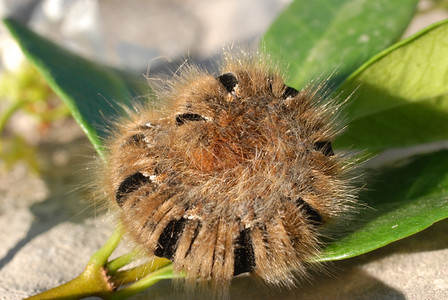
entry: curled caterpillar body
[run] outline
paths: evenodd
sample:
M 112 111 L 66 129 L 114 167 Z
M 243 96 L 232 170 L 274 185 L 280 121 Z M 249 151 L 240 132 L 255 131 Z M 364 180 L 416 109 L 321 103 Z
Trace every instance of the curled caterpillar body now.
M 228 58 L 216 77 L 193 67 L 187 67 L 169 83 L 169 88 L 157 95 L 164 107 L 156 110 L 140 109 L 118 125 L 116 133 L 109 146 L 110 153 L 105 174 L 107 182 L 106 189 L 113 204 L 120 208 L 122 221 L 127 231 L 147 253 L 172 260 L 175 272 L 185 271 L 189 281 L 210 280 L 218 286 L 227 286 L 233 276 L 247 272 L 258 276 L 270 283 L 289 286 L 294 285 L 296 276 L 305 275 L 307 262 L 320 253 L 319 229 L 350 209 L 354 201 L 351 184 L 347 175 L 347 164 L 342 155 L 334 153 L 331 143 L 341 129 L 338 119 L 338 106 L 330 99 L 325 99 L 319 87 L 308 87 L 299 91 L 285 85 L 281 72 L 263 59 L 257 58 Z

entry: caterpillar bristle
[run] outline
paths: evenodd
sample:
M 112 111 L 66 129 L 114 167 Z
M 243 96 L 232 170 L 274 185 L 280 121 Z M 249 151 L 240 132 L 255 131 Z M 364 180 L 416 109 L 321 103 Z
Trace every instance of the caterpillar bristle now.
M 115 133 L 108 143 L 109 155 L 108 162 L 103 174 L 105 191 L 113 206 L 121 211 L 121 219 L 127 232 L 150 257 L 154 255 L 172 260 L 175 273 L 186 273 L 185 285 L 192 287 L 210 287 L 214 296 L 222 298 L 229 296 L 225 292 L 234 276 L 247 272 L 275 286 L 294 287 L 305 277 L 312 258 L 319 254 L 321 229 L 345 216 L 356 206 L 355 192 L 350 176 L 350 157 L 333 151 L 332 142 L 345 126 L 339 121 L 340 104 L 328 97 L 322 85 L 314 84 L 299 90 L 286 85 L 284 73 L 263 55 L 233 57 L 227 54 L 219 74 L 213 75 L 187 64 L 158 93 L 159 106 L 140 107 L 117 123 Z

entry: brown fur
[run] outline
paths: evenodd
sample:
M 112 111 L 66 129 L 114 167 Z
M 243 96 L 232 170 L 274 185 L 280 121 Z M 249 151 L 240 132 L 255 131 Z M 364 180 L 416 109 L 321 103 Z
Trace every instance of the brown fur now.
M 129 234 L 151 255 L 160 250 L 159 240 L 168 228 L 173 228 L 171 238 L 176 242 L 172 259 L 175 272 L 185 271 L 189 282 L 211 280 L 216 287 L 227 287 L 234 274 L 235 256 L 240 246 L 244 248 L 242 258 L 249 256 L 244 250 L 252 249 L 254 266 L 250 271 L 271 284 L 294 286 L 296 273 L 305 277 L 307 262 L 320 253 L 319 228 L 344 214 L 354 203 L 351 184 L 348 179 L 346 158 L 339 154 L 325 154 L 323 150 L 316 149 L 316 143 L 332 141 L 341 129 L 338 119 L 339 106 L 330 99 L 324 99 L 321 87 L 306 87 L 293 97 L 284 96 L 286 88 L 281 71 L 270 66 L 268 60 L 258 56 L 234 58 L 228 56 L 220 74 L 232 73 L 239 82 L 231 92 L 214 76 L 189 65 L 171 80 L 168 89 L 157 93 L 162 109 L 141 109 L 119 124 L 109 146 L 109 157 L 105 173 L 106 191 L 114 206 L 118 191 L 122 190 L 122 220 Z M 126 190 L 122 183 L 135 173 L 144 181 L 131 191 Z M 180 116 L 191 118 L 176 123 Z M 313 221 L 314 212 L 322 219 Z

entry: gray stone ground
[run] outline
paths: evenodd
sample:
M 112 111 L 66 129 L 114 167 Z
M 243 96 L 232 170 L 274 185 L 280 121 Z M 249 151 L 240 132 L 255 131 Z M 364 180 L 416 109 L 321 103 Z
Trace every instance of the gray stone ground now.
M 70 280 L 81 272 L 92 253 L 104 243 L 112 229 L 111 222 L 91 200 L 87 191 L 82 187 L 89 183 L 89 169 L 94 168 L 94 151 L 75 123 L 69 120 L 55 124 L 46 136 L 38 139 L 31 120 L 19 115 L 12 120 L 10 127 L 19 128 L 37 148 L 40 173 L 33 172 L 26 163 L 19 163 L 8 169 L 0 160 L 0 229 L 0 260 L 0 299 L 20 299 Z M 160 56 L 175 59 L 189 52 L 191 56 L 203 59 L 211 56 L 224 44 L 235 42 L 251 43 L 259 36 L 288 1 L 249 0 L 245 1 L 205 1 L 158 0 L 152 1 L 40 0 L 0 0 L 0 15 L 12 13 L 38 30 L 70 48 L 90 57 L 121 67 L 126 66 L 144 72 L 146 65 L 157 66 Z M 330 275 L 315 274 L 313 280 L 292 291 L 270 291 L 259 287 L 249 278 L 244 276 L 234 279 L 231 291 L 232 299 L 448 299 L 448 220 L 444 220 L 418 234 L 359 257 L 334 263 Z M 132 299 L 179 299 L 168 281 L 164 281 Z M 411 24 L 408 34 L 433 22 L 448 17 L 445 11 L 434 11 L 416 20 Z M 0 28 L 0 53 L 7 53 L 6 46 L 10 44 L 4 28 Z M 424 0 L 421 7 L 429 4 Z

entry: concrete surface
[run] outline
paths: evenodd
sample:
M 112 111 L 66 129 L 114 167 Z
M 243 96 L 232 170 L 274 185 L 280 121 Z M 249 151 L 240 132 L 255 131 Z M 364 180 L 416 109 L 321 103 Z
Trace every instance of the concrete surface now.
M 77 126 L 71 121 L 55 124 L 46 136 L 35 141 L 38 159 L 41 166 L 40 173 L 34 173 L 26 163 L 18 163 L 9 169 L 0 159 L 0 229 L 0 263 L 0 299 L 21 299 L 72 279 L 82 271 L 91 254 L 103 244 L 112 230 L 110 221 L 92 201 L 84 187 L 95 155 L 92 148 Z M 159 56 L 174 59 L 188 54 L 203 59 L 210 57 L 225 44 L 236 42 L 251 43 L 262 33 L 288 1 L 250 0 L 245 1 L 163 0 L 144 1 L 92 0 L 58 0 L 26 1 L 0 0 L 0 15 L 11 13 L 62 44 L 92 58 L 117 66 L 142 71 Z M 418 234 L 356 258 L 334 263 L 330 275 L 314 274 L 314 279 L 293 291 L 271 291 L 258 287 L 251 279 L 243 276 L 235 279 L 231 291 L 232 299 L 410 299 L 448 299 L 448 219 Z M 132 299 L 179 299 L 169 281 L 164 281 Z M 433 22 L 447 17 L 446 11 L 437 10 L 417 19 L 411 25 L 407 35 Z M 6 53 L 8 35 L 0 28 L 0 54 Z M 33 123 L 25 118 L 14 121 L 21 128 L 30 128 Z M 423 8 L 429 1 L 422 1 Z

